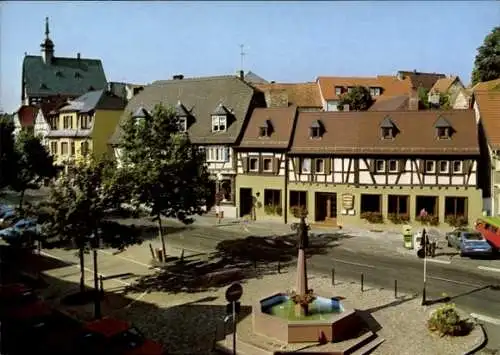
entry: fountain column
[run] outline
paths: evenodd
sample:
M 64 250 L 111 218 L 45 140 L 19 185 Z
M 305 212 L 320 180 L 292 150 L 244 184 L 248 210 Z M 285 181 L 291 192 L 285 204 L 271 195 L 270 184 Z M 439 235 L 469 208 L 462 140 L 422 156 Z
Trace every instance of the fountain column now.
M 298 295 L 303 299 L 308 291 L 308 283 L 306 263 L 305 246 L 307 235 L 307 226 L 305 222 L 305 218 L 301 217 L 299 226 L 298 231 L 298 245 L 297 272 L 296 294 Z M 308 305 L 306 304 L 297 303 L 295 307 L 295 312 L 297 316 L 303 316 L 307 315 L 308 311 Z

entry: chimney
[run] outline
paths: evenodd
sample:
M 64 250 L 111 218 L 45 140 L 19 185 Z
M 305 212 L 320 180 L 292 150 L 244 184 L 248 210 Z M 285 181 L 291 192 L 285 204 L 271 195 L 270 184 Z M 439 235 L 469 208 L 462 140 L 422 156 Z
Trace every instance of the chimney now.
M 77 55 L 77 59 L 80 60 L 81 59 L 81 55 L 78 51 Z
M 343 111 L 345 112 L 349 112 L 350 110 L 349 104 L 345 104 L 344 106 L 343 104 Z
M 239 70 L 238 75 L 239 73 L 239 78 L 242 80 L 244 80 L 244 72 L 243 70 Z
M 285 89 L 272 89 L 270 90 L 266 90 L 265 94 L 265 98 L 266 102 L 268 108 L 287 107 L 289 107 L 288 94 Z
M 113 92 L 113 88 L 114 88 L 113 82 L 108 82 L 107 87 L 107 91 L 109 92 Z
M 185 75 L 179 74 L 173 76 L 173 80 L 183 80 L 184 76 Z
M 418 111 L 419 109 L 419 99 L 417 94 L 415 90 L 412 90 L 412 91 L 409 96 L 408 106 L 408 110 L 411 111 Z

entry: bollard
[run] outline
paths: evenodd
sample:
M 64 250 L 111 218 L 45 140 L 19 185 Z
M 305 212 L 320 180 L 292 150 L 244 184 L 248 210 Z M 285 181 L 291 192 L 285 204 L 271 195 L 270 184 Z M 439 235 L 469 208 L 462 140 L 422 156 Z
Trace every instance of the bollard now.
M 281 264 L 279 259 L 278 262 L 278 266 L 277 264 L 278 270 L 278 274 L 282 273 L 281 272 Z
M 335 268 L 332 268 L 331 274 L 332 282 L 332 286 L 336 285 L 335 284 Z
M 185 261 L 184 260 L 184 249 L 182 249 L 180 259 L 181 262 Z
M 153 247 L 151 243 L 149 243 L 149 245 L 150 251 L 152 255 L 152 259 L 155 260 L 156 260 L 156 255 L 155 255 Z
M 101 295 L 104 295 L 103 279 L 103 277 L 101 274 L 99 277 L 100 285 L 100 289 Z
M 394 297 L 397 299 L 398 298 L 397 293 L 397 280 L 394 280 Z
M 361 273 L 361 292 L 364 292 L 364 275 L 365 274 Z

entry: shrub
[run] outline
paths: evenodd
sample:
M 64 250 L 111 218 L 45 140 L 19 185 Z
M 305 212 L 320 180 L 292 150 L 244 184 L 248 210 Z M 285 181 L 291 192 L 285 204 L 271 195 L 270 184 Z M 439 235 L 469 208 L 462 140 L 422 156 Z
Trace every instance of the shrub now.
M 439 217 L 431 214 L 429 214 L 425 216 L 418 216 L 416 219 L 423 225 L 428 225 L 435 226 L 439 225 Z
M 300 304 L 304 306 L 305 306 L 313 302 L 316 298 L 312 289 L 309 289 L 306 293 L 305 295 L 300 295 L 293 291 L 290 294 L 290 299 L 296 304 Z
M 460 316 L 456 310 L 454 304 L 447 304 L 434 311 L 428 321 L 427 325 L 429 330 L 437 333 L 442 336 L 461 336 L 469 334 L 473 327 L 472 323 L 466 320 L 460 318 Z
M 361 218 L 366 220 L 370 223 L 377 224 L 383 223 L 383 217 L 381 213 L 377 212 L 364 212 L 361 214 Z
M 267 215 L 276 215 L 281 216 L 282 214 L 282 208 L 281 206 L 273 205 L 269 204 L 264 206 L 264 210 Z
M 307 217 L 308 213 L 308 211 L 306 207 L 304 206 L 292 206 L 290 209 L 291 214 L 296 218 Z
M 397 224 L 403 224 L 409 222 L 410 218 L 409 219 L 409 215 L 405 214 L 401 214 L 391 213 L 388 216 L 388 218 L 392 223 Z
M 466 217 L 465 216 L 461 216 L 449 215 L 445 217 L 445 222 L 451 226 L 454 227 L 458 228 L 459 227 L 463 227 L 468 225 L 468 221 Z
M 282 216 L 283 210 L 284 209 L 280 206 L 276 206 L 275 211 L 275 212 L 278 216 Z

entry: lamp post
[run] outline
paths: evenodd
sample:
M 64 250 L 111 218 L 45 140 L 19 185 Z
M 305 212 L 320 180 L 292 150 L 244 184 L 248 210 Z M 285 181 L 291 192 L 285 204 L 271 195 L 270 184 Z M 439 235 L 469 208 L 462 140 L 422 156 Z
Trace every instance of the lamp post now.
M 426 305 L 426 282 L 427 262 L 427 237 L 425 227 L 422 232 L 422 241 L 424 254 L 423 269 L 423 281 L 422 300 L 422 306 Z
M 216 202 L 217 214 L 218 222 L 220 225 L 222 217 L 221 204 L 222 198 L 223 200 L 222 193 L 222 184 L 223 176 L 221 173 L 217 173 L 217 185 Z
M 93 261 L 94 283 L 94 315 L 96 319 L 101 319 L 101 302 L 100 297 L 101 297 L 99 289 L 99 283 L 98 264 L 97 249 L 99 246 L 99 237 L 97 229 L 90 237 L 91 241 L 90 242 L 92 247 L 93 257 Z

